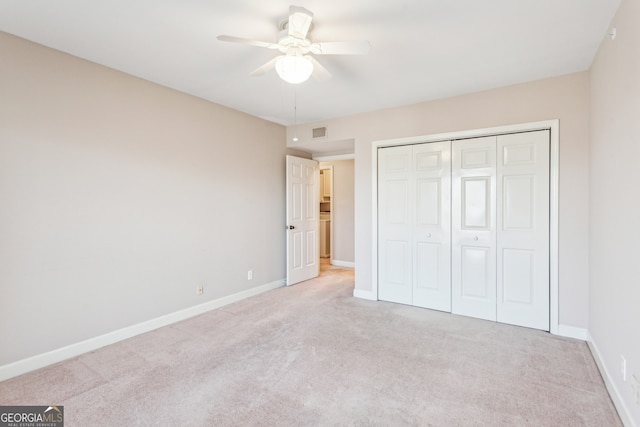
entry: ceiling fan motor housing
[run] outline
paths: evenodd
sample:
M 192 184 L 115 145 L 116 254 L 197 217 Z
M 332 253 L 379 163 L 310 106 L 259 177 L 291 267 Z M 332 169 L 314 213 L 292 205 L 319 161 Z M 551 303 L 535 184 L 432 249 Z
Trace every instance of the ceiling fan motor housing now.
M 295 49 L 299 50 L 301 55 L 307 54 L 310 50 L 311 46 L 311 43 L 309 39 L 302 39 L 289 35 L 287 31 L 284 30 L 279 33 L 278 41 L 279 49 L 283 54 L 290 54 L 290 49 Z

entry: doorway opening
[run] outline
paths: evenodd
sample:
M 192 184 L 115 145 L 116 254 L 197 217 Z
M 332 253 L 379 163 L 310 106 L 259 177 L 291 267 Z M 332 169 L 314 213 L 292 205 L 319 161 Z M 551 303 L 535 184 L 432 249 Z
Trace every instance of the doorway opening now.
M 328 269 L 345 268 L 354 268 L 354 255 L 355 237 L 354 214 L 355 197 L 354 186 L 354 175 L 355 161 L 352 156 L 335 157 L 319 159 L 319 201 L 318 205 L 319 229 L 319 255 L 320 275 Z
M 320 177 L 319 181 L 320 185 L 319 198 L 319 219 L 320 223 L 319 234 L 319 256 L 321 264 L 331 263 L 332 251 L 332 232 L 331 221 L 333 186 L 333 166 L 320 164 Z
M 323 219 L 329 222 L 329 228 L 325 227 L 326 238 L 322 261 L 329 268 L 354 268 L 354 244 L 355 240 L 354 211 L 355 198 L 354 187 L 354 170 L 355 162 L 352 155 L 319 159 L 310 159 L 286 155 L 286 227 L 287 239 L 286 248 L 287 269 L 286 284 L 291 285 L 317 277 L 320 273 L 320 199 L 323 204 Z M 323 165 L 327 173 L 327 192 L 320 197 L 320 161 L 331 163 Z

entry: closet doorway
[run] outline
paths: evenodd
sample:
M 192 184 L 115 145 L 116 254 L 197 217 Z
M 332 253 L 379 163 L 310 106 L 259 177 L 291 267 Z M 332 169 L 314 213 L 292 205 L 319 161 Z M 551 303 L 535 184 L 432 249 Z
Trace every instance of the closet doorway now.
M 377 299 L 413 305 L 554 332 L 557 328 L 557 130 L 553 121 L 512 127 L 503 130 L 495 129 L 447 135 L 380 142 L 376 143 L 377 227 Z

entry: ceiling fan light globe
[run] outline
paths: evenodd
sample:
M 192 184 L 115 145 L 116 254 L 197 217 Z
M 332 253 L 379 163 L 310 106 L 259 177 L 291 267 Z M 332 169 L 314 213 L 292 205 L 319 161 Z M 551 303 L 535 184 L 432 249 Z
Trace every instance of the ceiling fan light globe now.
M 276 71 L 283 81 L 293 84 L 299 84 L 309 79 L 313 71 L 313 64 L 305 56 L 291 55 L 284 55 L 277 59 L 275 66 Z

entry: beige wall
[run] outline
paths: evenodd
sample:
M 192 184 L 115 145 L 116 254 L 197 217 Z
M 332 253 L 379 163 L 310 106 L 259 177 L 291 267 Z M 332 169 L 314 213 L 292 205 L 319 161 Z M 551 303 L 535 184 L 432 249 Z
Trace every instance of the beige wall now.
M 331 225 L 332 229 L 333 244 L 331 258 L 334 261 L 350 263 L 354 263 L 354 237 L 355 233 L 354 224 L 354 160 L 340 160 L 334 161 L 320 162 L 320 167 L 329 166 L 333 166 L 333 180 L 332 219 Z
M 0 32 L 0 260 L 0 366 L 244 290 L 283 279 L 285 275 L 285 193 L 285 128 L 70 56 Z M 204 284 L 204 296 L 196 296 L 196 285 Z M 254 281 L 247 281 L 247 270 L 253 269 Z
M 604 39 L 591 68 L 591 101 L 590 198 L 590 251 L 589 264 L 590 276 L 589 331 L 613 383 L 635 423 L 640 426 L 640 411 L 632 387 L 634 374 L 637 379 L 637 389 L 640 394 L 640 297 L 639 252 L 640 230 L 637 225 L 640 217 L 640 194 L 637 188 L 640 177 L 640 138 L 637 133 L 640 116 L 640 2 L 636 0 L 623 0 L 611 26 L 617 28 L 616 40 Z M 622 381 L 620 355 L 627 359 L 627 382 Z
M 588 213 L 589 79 L 588 71 L 574 74 L 414 105 L 362 114 L 323 122 L 332 138 L 339 140 L 354 138 L 356 163 L 355 184 L 356 243 L 355 248 L 356 276 L 356 289 L 366 291 L 372 290 L 371 268 L 372 191 L 371 146 L 373 141 L 379 140 L 468 130 L 552 119 L 560 119 L 559 258 L 559 321 L 561 325 L 587 328 L 588 284 Z M 311 123 L 303 126 L 311 129 L 321 123 Z M 298 133 L 311 135 L 311 131 Z

